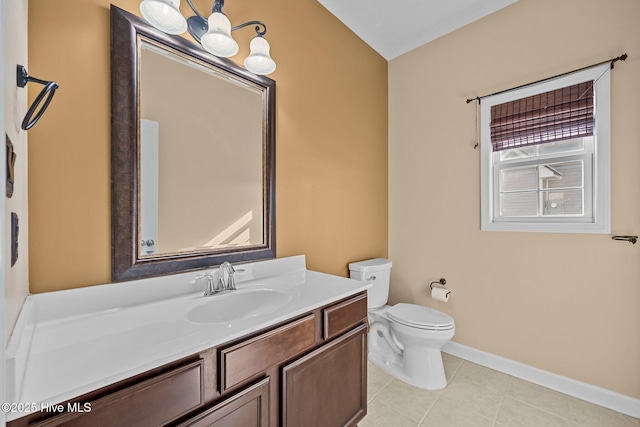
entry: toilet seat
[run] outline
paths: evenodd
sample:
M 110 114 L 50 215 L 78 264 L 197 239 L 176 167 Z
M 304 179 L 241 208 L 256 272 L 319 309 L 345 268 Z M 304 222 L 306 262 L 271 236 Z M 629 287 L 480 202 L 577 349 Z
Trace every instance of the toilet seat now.
M 442 312 L 426 307 L 413 304 L 400 303 L 391 307 L 387 310 L 387 314 L 390 319 L 401 324 L 411 327 L 430 330 L 448 330 L 454 328 L 454 321 L 452 317 Z

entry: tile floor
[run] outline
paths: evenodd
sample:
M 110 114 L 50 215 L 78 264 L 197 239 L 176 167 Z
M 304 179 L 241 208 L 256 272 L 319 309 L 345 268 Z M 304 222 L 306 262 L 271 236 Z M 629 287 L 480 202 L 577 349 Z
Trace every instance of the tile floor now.
M 385 373 L 370 362 L 368 366 L 368 415 L 359 423 L 359 427 L 542 427 L 618 427 L 640 427 L 640 420 L 586 402 L 569 396 L 443 353 L 446 374 L 449 384 L 445 389 L 437 391 L 422 390 L 409 385 Z

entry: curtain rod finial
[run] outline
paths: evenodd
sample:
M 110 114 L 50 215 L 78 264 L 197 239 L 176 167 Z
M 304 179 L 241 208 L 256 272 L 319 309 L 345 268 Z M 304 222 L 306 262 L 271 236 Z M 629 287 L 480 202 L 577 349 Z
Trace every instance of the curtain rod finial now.
M 624 54 L 618 57 L 613 59 L 610 64 L 610 68 L 613 69 L 614 67 L 615 62 L 619 61 L 617 60 L 625 61 L 628 57 L 628 56 L 625 52 Z

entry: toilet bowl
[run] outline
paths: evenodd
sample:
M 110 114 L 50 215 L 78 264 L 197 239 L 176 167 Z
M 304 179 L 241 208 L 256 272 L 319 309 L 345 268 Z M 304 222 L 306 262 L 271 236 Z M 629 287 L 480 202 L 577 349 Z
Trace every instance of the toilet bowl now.
M 379 258 L 349 264 L 351 278 L 368 281 L 373 284 L 368 293 L 368 317 L 370 325 L 368 340 L 368 359 L 384 371 L 416 387 L 432 390 L 442 389 L 447 385 L 441 353 L 441 347 L 452 339 L 455 333 L 455 322 L 449 315 L 434 309 L 414 304 L 399 303 L 393 306 L 387 305 L 391 264 L 389 260 Z

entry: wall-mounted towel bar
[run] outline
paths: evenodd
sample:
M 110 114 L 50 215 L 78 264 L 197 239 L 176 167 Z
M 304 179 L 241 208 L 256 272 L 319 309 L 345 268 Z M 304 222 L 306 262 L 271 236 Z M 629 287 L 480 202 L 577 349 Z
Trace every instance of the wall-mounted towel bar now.
M 21 127 L 24 131 L 30 129 L 41 117 L 47 108 L 59 86 L 55 81 L 45 81 L 29 76 L 25 67 L 21 65 L 17 65 L 17 83 L 18 87 L 24 88 L 28 82 L 34 82 L 44 85 L 44 87 L 28 110 L 22 122 Z M 39 104 L 43 104 L 39 110 L 38 109 Z

